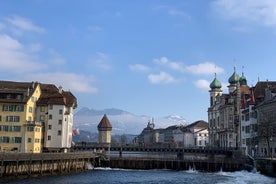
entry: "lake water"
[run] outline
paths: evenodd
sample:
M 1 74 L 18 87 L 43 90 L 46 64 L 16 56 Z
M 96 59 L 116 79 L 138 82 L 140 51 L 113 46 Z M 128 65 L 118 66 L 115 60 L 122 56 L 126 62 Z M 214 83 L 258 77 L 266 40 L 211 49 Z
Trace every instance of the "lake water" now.
M 276 178 L 267 177 L 258 173 L 254 173 L 245 171 L 233 172 L 221 172 L 213 173 L 199 172 L 191 170 L 187 171 L 156 170 L 128 170 L 116 169 L 96 168 L 93 170 L 88 172 L 77 174 L 58 176 L 48 176 L 35 178 L 15 180 L 3 183 L 20 184 L 86 184 L 138 184 L 142 183 L 149 184 L 276 184 Z

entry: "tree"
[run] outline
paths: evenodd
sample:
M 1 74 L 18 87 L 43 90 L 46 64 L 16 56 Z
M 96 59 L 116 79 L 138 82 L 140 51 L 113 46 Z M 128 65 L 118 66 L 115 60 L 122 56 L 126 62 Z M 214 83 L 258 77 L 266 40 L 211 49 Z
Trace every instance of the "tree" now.
M 272 158 L 271 146 L 272 140 L 273 142 L 273 136 L 275 140 L 276 134 L 276 115 L 275 111 L 264 111 L 266 112 L 261 112 L 259 113 L 258 130 L 258 135 L 259 139 L 265 141 L 267 145 L 267 151 L 270 153 L 268 153 Z

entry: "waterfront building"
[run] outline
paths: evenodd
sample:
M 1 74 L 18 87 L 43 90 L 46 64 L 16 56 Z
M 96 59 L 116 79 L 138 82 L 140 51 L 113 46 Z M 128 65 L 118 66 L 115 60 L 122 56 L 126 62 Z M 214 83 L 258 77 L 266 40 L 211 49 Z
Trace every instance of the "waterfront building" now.
M 245 95 L 250 93 L 250 89 L 247 84 L 246 78 L 243 73 L 241 78 L 236 72 L 235 66 L 234 68 L 234 72 L 228 80 L 229 84 L 228 89 L 228 93 L 223 93 L 221 89 L 221 83 L 217 80 L 216 75 L 210 86 L 211 90 L 210 91 L 210 106 L 208 109 L 209 135 L 210 146 L 225 148 L 236 148 L 241 146 L 240 121 L 241 112 L 240 114 L 241 100 L 241 96 Z
M 254 92 L 254 88 L 253 87 L 249 90 L 251 91 L 250 95 L 245 93 L 242 97 L 241 112 L 241 128 L 240 132 L 241 136 L 241 147 L 245 154 L 248 155 L 254 156 L 255 154 L 255 148 L 258 143 L 258 137 L 257 132 L 258 128 L 257 121 L 257 112 L 255 107 L 256 103 Z
M 37 102 L 37 111 L 36 109 L 37 114 L 36 116 L 37 122 L 43 122 L 45 131 L 44 136 L 44 151 L 61 151 L 66 152 L 70 148 L 72 143 L 73 121 L 73 110 L 77 107 L 77 103 L 76 99 L 70 91 L 64 91 L 61 87 L 57 88 L 54 84 L 40 84 L 42 93 L 40 97 Z
M 209 127 L 208 123 L 202 120 L 200 120 L 186 126 L 183 131 L 184 133 L 184 145 L 185 147 L 189 146 L 198 147 L 205 147 L 209 145 L 209 136 L 208 127 Z
M 200 120 L 186 126 L 182 125 L 173 125 L 166 128 L 164 128 L 154 129 L 154 125 L 153 123 L 149 121 L 146 128 L 144 128 L 140 135 L 138 137 L 138 141 L 140 144 L 144 144 L 145 146 L 152 145 L 162 144 L 171 146 L 176 147 L 203 147 L 207 146 L 209 141 L 208 136 L 209 136 L 208 131 L 208 123 L 204 121 Z
M 39 153 L 48 148 L 55 148 L 55 150 L 67 149 L 71 147 L 73 116 L 73 109 L 76 108 L 76 99 L 71 92 L 60 91 L 53 85 L 43 84 L 36 82 L 24 82 L 4 81 L 0 81 L 0 152 L 24 152 Z M 48 136 L 53 134 L 53 143 L 48 142 Z M 51 123 L 56 133 L 51 132 L 48 128 Z M 60 123 L 59 127 L 55 127 Z
M 271 82 L 267 81 L 265 82 L 258 82 L 255 89 L 256 93 L 256 97 L 258 97 L 258 102 L 256 106 L 258 127 L 258 143 L 256 147 L 256 151 L 259 157 L 260 156 L 271 157 L 271 158 L 276 156 L 276 82 Z
M 111 136 L 112 126 L 109 120 L 106 115 L 107 114 L 105 114 L 98 125 L 98 134 L 99 132 L 98 137 L 99 135 L 98 140 L 98 142 L 101 143 L 111 143 Z

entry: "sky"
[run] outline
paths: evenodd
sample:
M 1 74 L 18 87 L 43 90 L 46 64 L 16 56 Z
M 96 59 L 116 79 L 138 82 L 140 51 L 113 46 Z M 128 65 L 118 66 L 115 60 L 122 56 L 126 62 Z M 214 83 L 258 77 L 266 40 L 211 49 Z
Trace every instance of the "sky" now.
M 0 80 L 51 83 L 70 91 L 77 97 L 78 106 L 77 110 L 86 107 L 95 109 L 118 108 L 139 115 L 146 115 L 154 117 L 161 117 L 169 115 L 181 115 L 189 122 L 200 120 L 208 120 L 207 112 L 209 105 L 209 86 L 216 74 L 217 78 L 223 85 L 223 92 L 227 93 L 228 78 L 234 73 L 234 67 L 240 76 L 243 72 L 247 79 L 249 86 L 255 85 L 257 81 L 275 80 L 276 54 L 276 0 L 139 0 L 134 1 L 126 0 L 85 0 L 79 1 L 57 0 L 53 1 L 45 0 L 24 0 L 18 1 L 0 0 Z

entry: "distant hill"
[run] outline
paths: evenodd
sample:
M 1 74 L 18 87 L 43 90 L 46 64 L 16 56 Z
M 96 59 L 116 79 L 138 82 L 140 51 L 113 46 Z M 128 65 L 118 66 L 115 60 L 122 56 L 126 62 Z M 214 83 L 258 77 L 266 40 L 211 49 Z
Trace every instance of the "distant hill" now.
M 140 134 L 142 130 L 146 127 L 149 120 L 152 120 L 152 117 L 145 115 L 140 116 L 126 111 L 114 108 L 107 109 L 101 110 L 97 110 L 85 107 L 84 107 L 77 111 L 74 115 L 74 127 L 83 130 L 93 133 L 98 133 L 97 126 L 105 113 L 113 126 L 112 133 L 114 135 L 131 134 L 136 135 Z M 181 116 L 175 115 L 171 115 L 173 116 L 169 116 L 158 118 L 154 118 L 155 128 L 165 128 L 169 126 L 174 125 L 182 124 L 187 125 L 187 121 Z

